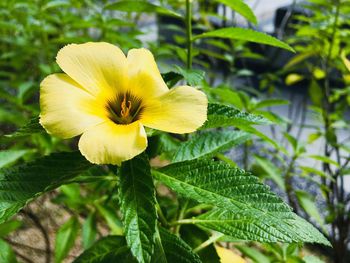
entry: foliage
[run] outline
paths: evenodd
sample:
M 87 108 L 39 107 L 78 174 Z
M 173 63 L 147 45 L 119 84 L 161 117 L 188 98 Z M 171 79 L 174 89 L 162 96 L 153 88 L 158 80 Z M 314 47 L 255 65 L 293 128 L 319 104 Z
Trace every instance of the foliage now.
M 217 13 L 218 5 L 231 9 L 253 24 L 258 22 L 251 8 L 242 0 L 190 1 L 167 0 L 157 1 L 79 1 L 75 0 L 53 1 L 7 1 L 0 2 L 0 44 L 1 50 L 0 71 L 1 77 L 0 100 L 1 141 L 0 162 L 0 262 L 17 262 L 21 257 L 9 237 L 13 231 L 19 231 L 22 225 L 20 218 L 10 219 L 39 196 L 50 194 L 50 201 L 68 211 L 68 216 L 56 231 L 54 252 L 46 254 L 46 261 L 63 262 L 80 240 L 83 249 L 73 262 L 220 262 L 215 246 L 230 247 L 253 262 L 318 262 L 317 256 L 305 256 L 303 244 L 308 242 L 312 249 L 320 245 L 339 262 L 346 260 L 349 228 L 349 197 L 345 187 L 345 178 L 349 173 L 349 138 L 339 135 L 349 130 L 349 121 L 346 116 L 350 102 L 348 44 L 346 40 L 348 36 L 349 1 L 329 0 L 310 1 L 304 8 L 312 11 L 312 16 L 296 16 L 301 23 L 293 25 L 293 33 L 283 40 L 249 28 L 233 27 L 231 21 Z M 76 140 L 61 140 L 46 133 L 39 123 L 38 84 L 48 74 L 59 71 L 54 58 L 59 48 L 70 43 L 82 43 L 90 41 L 106 41 L 117 45 L 124 50 L 148 45 L 159 62 L 163 77 L 170 89 L 177 84 L 195 86 L 206 93 L 209 100 L 207 122 L 193 134 L 180 135 L 148 130 L 149 144 L 146 151 L 118 167 L 110 165 L 99 166 L 89 163 L 76 149 Z M 267 55 L 257 53 L 250 43 L 268 46 L 273 50 L 288 52 L 290 58 L 284 67 L 261 74 L 253 80 L 259 83 L 259 89 L 238 84 L 244 79 L 254 79 L 251 70 L 237 66 L 243 60 L 271 63 Z M 301 83 L 306 83 L 312 104 L 308 106 L 306 97 L 296 107 L 293 101 L 277 98 L 278 87 L 294 88 Z M 147 40 L 145 22 L 155 17 L 160 41 Z M 311 184 L 316 190 L 317 196 L 296 184 L 297 179 Z M 290 114 L 285 117 L 271 110 L 275 107 L 288 107 Z M 312 114 L 323 126 L 319 126 L 306 123 L 306 114 Z M 313 153 L 314 143 L 322 140 L 323 152 Z M 313 129 L 306 140 L 301 136 L 306 128 Z M 326 208 L 323 212 L 318 204 L 320 196 Z M 231 159 L 227 153 L 243 152 Z M 301 116 L 297 122 L 293 115 L 294 110 Z M 217 69 L 222 69 L 223 76 L 218 77 Z M 206 19 L 211 15 L 218 19 Z

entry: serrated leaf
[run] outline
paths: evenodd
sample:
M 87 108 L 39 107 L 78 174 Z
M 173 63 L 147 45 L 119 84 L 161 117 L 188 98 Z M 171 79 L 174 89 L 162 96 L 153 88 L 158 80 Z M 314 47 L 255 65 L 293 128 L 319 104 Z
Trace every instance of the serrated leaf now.
M 250 7 L 241 0 L 216 0 L 216 1 L 221 3 L 224 4 L 240 14 L 244 17 L 250 22 L 254 24 L 257 24 L 257 19 Z
M 147 1 L 134 1 L 131 0 L 127 1 L 121 1 L 113 3 L 107 4 L 105 7 L 106 10 L 116 10 L 126 12 L 148 13 L 155 13 L 176 17 L 180 18 L 183 17 L 179 14 L 166 8 L 146 2 Z
M 244 142 L 250 138 L 250 134 L 240 131 L 232 131 L 223 130 L 221 131 L 209 131 L 201 133 L 197 133 L 187 141 L 183 142 L 173 157 L 173 162 L 178 162 L 182 161 L 191 160 L 202 157 L 206 156 L 210 156 L 214 154 L 228 149 L 232 147 L 240 144 Z
M 128 161 L 122 163 L 120 171 L 120 195 L 121 209 L 123 216 L 123 221 L 127 243 L 130 248 L 132 253 L 140 263 L 146 262 L 150 262 L 154 247 L 155 234 L 156 230 L 156 222 L 157 216 L 155 206 L 156 203 L 154 186 L 150 171 L 150 167 L 149 162 L 145 154 L 141 154 Z
M 166 259 L 168 263 L 202 263 L 198 255 L 194 253 L 189 245 L 185 243 L 182 239 L 166 230 L 160 227 L 159 231 L 161 242 Z M 158 256 L 159 251 L 155 251 L 152 259 L 152 263 L 159 263 Z
M 211 204 L 220 208 L 201 216 L 196 219 L 188 219 L 189 223 L 202 224 L 210 225 L 210 228 L 228 235 L 243 239 L 271 242 L 281 241 L 282 242 L 318 242 L 324 244 L 330 243 L 315 229 L 309 224 L 296 216 L 282 200 L 269 190 L 269 187 L 264 185 L 259 182 L 257 177 L 240 169 L 234 168 L 226 164 L 205 160 L 195 160 L 170 165 L 153 172 L 154 177 L 169 187 L 182 196 L 195 200 L 199 202 Z M 210 223 L 216 219 L 215 223 Z M 304 229 L 299 229 L 303 225 Z M 234 224 L 238 222 L 238 226 Z
M 183 76 L 183 77 L 190 86 L 198 86 L 205 76 L 205 72 L 201 70 L 197 69 L 184 69 L 176 65 L 175 64 L 175 68 L 178 73 Z
M 29 163 L 8 168 L 0 169 L 0 224 L 15 214 L 27 204 L 31 200 L 45 192 L 53 189 L 61 185 L 66 183 L 88 169 L 92 166 L 79 152 L 59 153 L 37 159 Z
M 109 263 L 113 262 L 124 263 L 137 263 L 136 259 L 132 255 L 125 241 L 125 237 L 121 236 L 108 236 L 103 238 L 102 238 L 95 243 L 88 249 L 82 253 L 79 257 L 75 259 L 74 263 Z
M 126 243 L 125 237 L 121 236 L 110 236 L 102 238 L 91 247 L 80 255 L 73 263 L 109 263 L 113 262 L 124 263 L 133 263 L 137 262 L 135 258 L 132 255 L 129 248 Z M 197 256 L 185 242 L 178 237 L 163 229 L 159 229 L 159 237 L 161 241 L 162 249 L 164 248 L 161 253 L 165 253 L 166 261 L 164 262 L 173 263 L 200 263 L 199 257 Z M 160 255 L 159 256 L 160 251 L 156 251 L 152 256 L 152 263 L 160 263 L 159 259 Z
M 61 263 L 64 258 L 68 255 L 68 253 L 73 246 L 78 233 L 79 227 L 79 223 L 77 218 L 76 217 L 72 217 L 64 224 L 60 227 L 56 236 L 55 249 L 55 263 Z
M 245 112 L 243 112 L 233 107 L 228 106 L 214 103 L 210 103 L 208 106 L 208 119 L 200 129 L 214 128 L 234 126 L 235 127 L 240 127 L 253 124 L 271 124 L 271 122 L 265 118 L 261 116 L 252 114 Z
M 46 132 L 39 122 L 39 117 L 34 117 L 36 118 L 33 118 L 25 125 L 20 128 L 16 131 L 14 133 L 5 135 L 7 137 L 13 138 L 18 137 L 27 136 L 36 133 L 44 133 Z
M 1 168 L 10 164 L 14 162 L 22 157 L 30 151 L 28 150 L 3 150 L 5 151 L 0 151 L 0 168 Z
M 192 223 L 205 227 L 242 240 L 265 242 L 281 242 L 292 243 L 297 242 L 320 243 L 326 245 L 331 245 L 328 241 L 319 231 L 306 221 L 293 213 L 290 212 L 291 218 L 279 217 L 278 213 L 256 217 L 250 210 L 243 211 L 239 209 L 229 211 L 219 208 L 221 209 L 215 209 L 191 220 Z
M 264 44 L 281 48 L 285 49 L 292 52 L 295 52 L 294 49 L 287 44 L 271 36 L 264 33 L 244 28 L 235 28 L 225 28 L 212 31 L 201 34 L 194 37 L 193 39 L 208 38 L 222 38 L 236 40 L 240 40 L 253 42 L 261 44 Z

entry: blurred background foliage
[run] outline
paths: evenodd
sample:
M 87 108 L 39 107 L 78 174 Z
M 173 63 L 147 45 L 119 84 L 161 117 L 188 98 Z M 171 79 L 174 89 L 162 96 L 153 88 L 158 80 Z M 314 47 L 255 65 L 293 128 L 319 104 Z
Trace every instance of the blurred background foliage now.
M 24 128 L 17 133 L 13 133 L 39 115 L 39 83 L 48 74 L 61 71 L 55 62 L 57 51 L 66 44 L 93 41 L 106 41 L 117 45 L 126 51 L 132 48 L 146 46 L 152 50 L 169 87 L 185 81 L 204 90 L 212 102 L 220 102 L 250 113 L 262 115 L 275 124 L 261 128 L 248 127 L 255 136 L 238 147 L 222 149 L 215 157 L 234 165 L 238 164 L 258 176 L 289 202 L 295 211 L 310 221 L 332 241 L 333 250 L 314 246 L 271 244 L 260 245 L 250 242 L 219 241 L 249 262 L 345 262 L 349 259 L 350 197 L 350 157 L 349 116 L 350 94 L 349 28 L 350 2 L 343 0 L 323 0 L 295 1 L 276 12 L 274 35 L 288 42 L 295 50 L 294 54 L 280 49 L 223 38 L 198 39 L 193 46 L 193 68 L 187 67 L 186 38 L 184 27 L 184 0 L 142 1 L 35 0 L 17 1 L 5 0 L 0 2 L 0 167 L 6 167 L 54 152 L 76 149 L 76 140 L 62 140 L 49 136 L 40 129 L 29 135 Z M 122 230 L 117 196 L 115 192 L 116 180 L 104 166 L 90 170 L 77 181 L 48 194 L 25 209 L 14 219 L 0 225 L 0 262 L 55 262 L 70 261 L 100 237 L 108 233 L 120 234 Z M 194 35 L 214 29 L 239 25 L 243 19 L 224 4 L 231 1 L 202 1 L 194 1 L 193 30 Z M 173 157 L 185 137 L 156 133 L 150 138 L 149 155 L 156 157 L 154 165 L 160 165 Z M 165 218 L 170 221 L 185 212 L 190 215 L 200 209 L 194 204 L 187 204 L 184 212 L 183 200 L 176 198 L 165 186 L 159 185 L 157 196 Z M 194 248 L 206 241 L 211 236 L 208 232 L 195 226 L 181 227 L 180 236 Z M 219 262 L 213 245 L 208 245 L 200 254 L 204 262 Z M 87 184 L 91 176 L 101 176 L 100 183 Z M 260 24 L 249 21 L 245 26 L 255 28 Z

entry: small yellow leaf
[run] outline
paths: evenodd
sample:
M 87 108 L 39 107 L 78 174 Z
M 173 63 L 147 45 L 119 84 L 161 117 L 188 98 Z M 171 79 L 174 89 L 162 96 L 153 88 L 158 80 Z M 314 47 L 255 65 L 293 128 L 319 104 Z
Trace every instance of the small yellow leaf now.
M 221 263 L 246 263 L 246 262 L 243 258 L 236 254 L 231 250 L 219 246 L 215 246 L 217 254 L 218 254 Z
M 323 70 L 319 68 L 315 68 L 315 70 L 313 72 L 314 77 L 317 79 L 322 79 L 324 78 L 326 74 Z
M 292 73 L 287 76 L 285 81 L 286 85 L 288 85 L 289 86 L 301 81 L 302 80 L 305 78 L 301 75 L 294 73 Z
M 341 54 L 341 58 L 345 66 L 350 73 L 350 62 L 347 58 L 345 53 L 344 50 Z

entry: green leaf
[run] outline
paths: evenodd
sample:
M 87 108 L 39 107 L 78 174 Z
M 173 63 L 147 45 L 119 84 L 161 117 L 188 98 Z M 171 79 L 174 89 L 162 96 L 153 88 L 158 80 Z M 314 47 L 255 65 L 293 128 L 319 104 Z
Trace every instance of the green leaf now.
M 28 136 L 35 133 L 44 133 L 46 132 L 39 122 L 39 117 L 34 117 L 36 118 L 32 118 L 27 124 L 20 128 L 18 130 L 11 134 L 5 135 L 7 137 L 12 137 L 10 138 L 17 137 Z
M 250 7 L 241 0 L 216 0 L 216 1 L 221 3 L 224 4 L 240 14 L 253 24 L 257 24 L 257 19 Z
M 68 253 L 73 246 L 78 233 L 79 227 L 79 223 L 77 218 L 76 217 L 72 217 L 64 224 L 60 227 L 56 236 L 55 249 L 55 263 L 61 263 L 64 258 L 68 255 Z
M 183 77 L 190 86 L 198 86 L 205 76 L 205 72 L 201 70 L 195 69 L 184 69 L 176 65 L 175 64 L 175 68 L 178 73 L 183 76 Z
M 258 178 L 240 169 L 234 168 L 226 164 L 205 160 L 195 160 L 170 165 L 153 172 L 154 177 L 178 193 L 182 196 L 204 203 L 211 204 L 220 208 L 194 219 L 185 220 L 184 222 L 198 224 L 237 238 L 256 241 L 273 242 L 279 241 L 284 242 L 316 242 L 324 244 L 330 243 L 314 228 L 310 224 L 293 214 L 289 207 L 282 200 L 269 190 L 269 187 L 262 184 L 258 181 Z
M 79 257 L 75 259 L 74 263 L 109 263 L 113 262 L 124 263 L 135 263 L 137 262 L 131 253 L 125 241 L 125 237 L 121 236 L 107 236 L 99 240 L 91 247 L 82 253 Z
M 287 100 L 279 99 L 267 99 L 259 102 L 254 105 L 254 109 L 256 109 L 268 107 L 274 106 L 287 105 L 291 103 Z
M 121 1 L 113 3 L 107 4 L 104 9 L 111 10 L 116 10 L 126 12 L 148 13 L 156 13 L 180 18 L 183 17 L 179 14 L 166 8 L 149 3 L 145 1 L 133 1 L 129 0 L 131 1 Z
M 154 186 L 150 171 L 150 167 L 148 159 L 145 154 L 141 154 L 128 161 L 123 162 L 120 171 L 120 195 L 121 209 L 123 216 L 123 221 L 126 239 L 132 253 L 140 263 L 146 262 L 150 262 L 151 256 L 153 252 L 156 228 L 156 222 L 157 216 L 155 206 L 156 203 Z
M 305 191 L 299 190 L 295 191 L 299 203 L 306 213 L 309 215 L 327 232 L 324 226 L 324 221 L 316 205 L 314 196 L 310 194 Z
M 22 222 L 17 220 L 11 220 L 13 221 L 8 221 L 1 224 L 0 225 L 0 238 L 5 237 L 13 231 L 14 231 L 21 227 L 22 226 Z
M 97 228 L 96 213 L 94 212 L 92 213 L 90 213 L 83 224 L 82 229 L 82 240 L 83 248 L 86 249 L 90 247 L 94 242 L 96 238 L 97 232 Z
M 209 131 L 201 133 L 197 133 L 187 141 L 181 144 L 181 145 L 173 157 L 173 162 L 177 162 L 182 161 L 191 160 L 205 156 L 212 155 L 218 152 L 221 152 L 244 142 L 250 138 L 250 134 L 240 131 L 232 131 L 223 130 L 221 131 Z
M 208 106 L 208 119 L 204 124 L 201 129 L 213 128 L 226 127 L 231 126 L 240 127 L 253 124 L 271 124 L 271 122 L 263 117 L 258 115 L 251 114 L 246 112 L 243 112 L 233 107 L 228 106 L 214 103 L 210 103 Z
M 210 238 L 209 232 L 202 229 L 194 225 L 183 225 L 180 229 L 180 235 L 183 240 L 194 249 L 201 245 Z M 197 252 L 200 258 L 203 263 L 220 263 L 220 259 L 214 246 L 214 244 L 211 244 L 206 247 L 201 249 Z
M 27 204 L 31 200 L 45 192 L 56 188 L 74 178 L 92 166 L 79 152 L 65 153 L 58 153 L 43 157 L 29 163 L 8 168 L 0 169 L 0 200 L 1 204 L 0 211 L 0 224 L 15 214 Z
M 137 262 L 131 253 L 129 248 L 126 243 L 124 236 L 110 236 L 102 238 L 91 247 L 80 255 L 73 263 L 109 263 L 113 262 L 124 263 L 133 263 Z M 159 259 L 161 255 L 159 253 L 165 254 L 166 260 L 165 262 L 172 263 L 200 263 L 199 258 L 185 242 L 175 235 L 172 234 L 164 229 L 159 229 L 159 237 L 161 241 L 161 251 L 156 249 L 155 253 L 152 256 L 152 263 L 161 263 Z
M 0 239 L 0 262 L 7 263 L 15 263 L 19 262 L 17 260 L 14 252 L 10 245 L 5 241 L 2 239 Z
M 309 155 L 306 157 L 312 158 L 316 160 L 322 161 L 322 162 L 326 163 L 331 164 L 337 167 L 340 167 L 339 163 L 338 163 L 332 159 L 328 157 L 320 155 Z
M 111 230 L 111 233 L 117 235 L 123 235 L 123 233 L 122 224 L 120 220 L 117 216 L 116 211 L 107 206 L 104 206 L 96 204 L 96 207 L 98 211 L 106 221 L 108 223 L 107 224 Z
M 212 31 L 201 34 L 194 37 L 193 39 L 206 38 L 222 38 L 236 40 L 240 40 L 253 42 L 277 47 L 285 49 L 294 52 L 294 49 L 287 44 L 271 36 L 264 33 L 244 28 L 235 28 L 225 28 Z
M 258 217 L 253 214 L 257 212 L 245 211 L 239 209 L 228 211 L 225 209 L 215 209 L 189 221 L 192 223 L 214 230 L 241 240 L 245 240 L 263 242 L 287 242 L 285 243 L 301 242 L 320 243 L 326 245 L 330 245 L 327 239 L 315 228 L 309 223 L 291 212 L 292 218 L 279 217 L 278 213 L 270 212 L 269 214 L 261 215 Z
M 27 150 L 3 150 L 5 151 L 0 151 L 0 168 L 4 167 L 14 162 L 22 157 L 29 152 L 31 151 Z
M 160 228 L 159 231 L 161 241 L 163 249 L 165 253 L 166 259 L 168 263 L 201 263 L 199 256 L 193 252 L 190 246 L 177 236 L 162 228 Z M 152 259 L 152 263 L 158 263 L 159 252 L 156 250 L 154 254 Z
M 245 245 L 235 245 L 234 247 L 240 251 L 244 256 L 249 258 L 255 263 L 271 263 L 270 259 L 256 248 L 252 248 Z
M 273 180 L 281 189 L 285 191 L 285 186 L 284 181 L 282 177 L 282 174 L 279 168 L 274 165 L 271 161 L 265 158 L 255 155 L 254 156 L 254 157 L 259 166 L 265 171 L 269 178 Z

